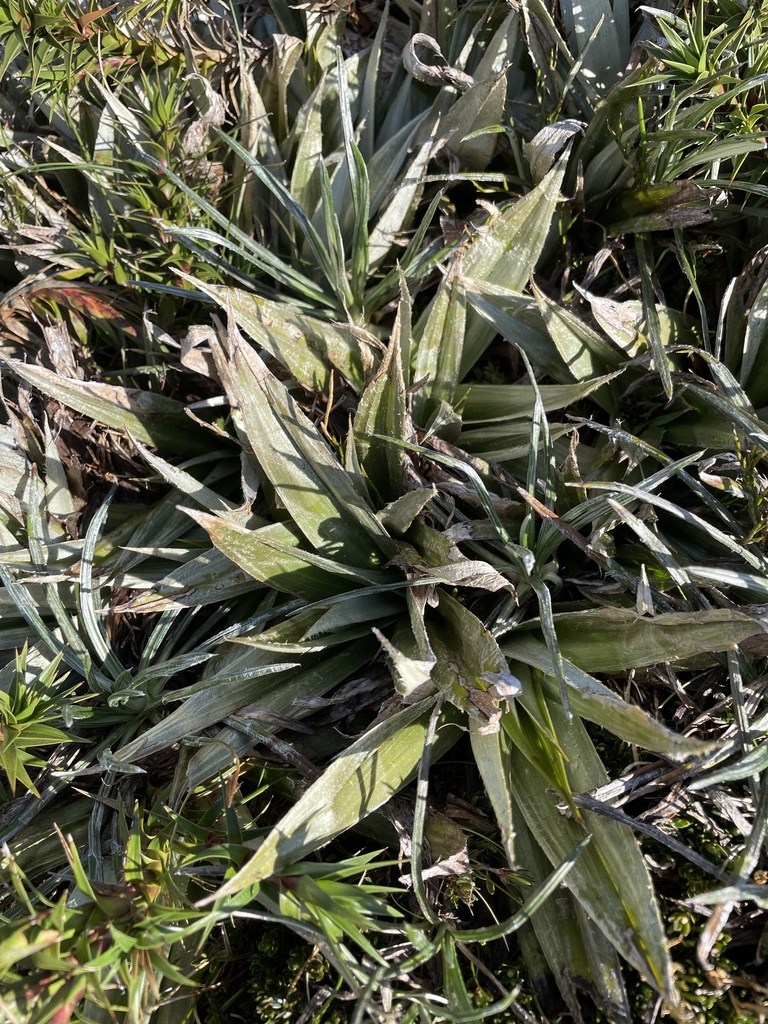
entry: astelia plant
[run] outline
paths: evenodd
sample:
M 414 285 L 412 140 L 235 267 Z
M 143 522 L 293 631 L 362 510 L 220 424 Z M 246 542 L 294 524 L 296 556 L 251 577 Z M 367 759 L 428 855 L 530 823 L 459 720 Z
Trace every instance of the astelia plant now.
M 472 989 L 486 944 L 514 941 L 544 1013 L 583 1019 L 585 994 L 614 1022 L 636 1019 L 624 979 L 637 971 L 669 1013 L 687 1019 L 639 832 L 717 878 L 716 913 L 699 949 L 705 961 L 739 897 L 752 898 L 767 812 L 758 777 L 765 763 L 750 687 L 757 682 L 766 569 L 763 395 L 764 283 L 742 270 L 729 282 L 718 313 L 699 287 L 687 229 L 717 224 L 718 162 L 759 153 L 754 138 L 695 160 L 683 127 L 713 126 L 745 90 L 719 93 L 714 105 L 671 96 L 673 75 L 689 72 L 651 43 L 652 62 L 631 73 L 628 5 L 561 5 L 562 32 L 543 5 L 482 9 L 434 3 L 382 11 L 366 53 L 346 50 L 344 15 L 276 3 L 220 40 L 228 60 L 211 61 L 212 38 L 140 35 L 132 15 L 102 11 L 72 36 L 72 11 L 56 8 L 55 36 L 80 63 L 54 62 L 46 79 L 35 47 L 5 50 L 10 77 L 54 133 L 41 154 L 24 133 L 6 144 L 5 217 L 20 242 L 16 271 L 56 268 L 56 283 L 26 280 L 6 299 L 1 494 L 3 650 L 29 644 L 28 656 L 1 669 L 2 766 L 12 798 L 4 809 L 3 1010 L 11 1020 L 193 1020 L 192 985 L 212 978 L 212 949 L 239 927 L 279 923 L 323 952 L 358 1020 L 476 1020 L 524 1011 L 499 982 L 489 1008 Z M 744 780 L 753 828 L 727 867 L 612 804 L 661 778 L 695 791 Z M 662 685 L 690 711 L 685 689 L 718 674 L 727 679 L 735 721 L 700 731 L 677 729 L 678 712 L 633 701 L 630 685 Z M 114 48 L 129 27 L 159 67 L 94 65 L 94 32 Z M 678 256 L 699 317 L 657 295 L 667 249 Z M 638 772 L 604 764 L 597 748 L 625 743 L 658 759 Z M 491 189 L 460 224 L 440 225 L 456 186 Z M 489 901 L 485 920 L 457 911 L 462 883 Z M 406 59 L 384 77 L 389 31 L 405 32 Z M 457 811 L 453 756 L 478 787 Z M 582 215 L 606 219 L 602 249 L 586 241 Z M 685 24 L 701 54 L 718 47 L 719 34 Z M 57 68 L 83 70 L 76 104 Z M 65 214 L 78 229 L 73 241 L 54 231 Z M 478 844 L 462 812 L 494 838 Z M 671 89 L 652 100 L 653 75 Z M 684 132 L 673 155 L 665 130 Z M 258 44 L 282 28 L 269 53 Z

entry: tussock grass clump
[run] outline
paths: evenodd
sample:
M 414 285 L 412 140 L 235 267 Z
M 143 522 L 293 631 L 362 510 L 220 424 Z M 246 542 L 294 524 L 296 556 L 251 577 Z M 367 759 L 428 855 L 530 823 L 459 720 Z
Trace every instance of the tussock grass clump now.
M 0 1011 L 11 1022 L 278 1021 L 655 1021 L 761 1021 L 766 821 L 764 668 L 768 572 L 765 216 L 766 20 L 759 8 L 718 1 L 673 13 L 619 3 L 481 4 L 434 0 L 358 5 L 120 3 L 110 7 L 0 0 L 0 168 L 2 421 L 0 425 L 0 872 Z

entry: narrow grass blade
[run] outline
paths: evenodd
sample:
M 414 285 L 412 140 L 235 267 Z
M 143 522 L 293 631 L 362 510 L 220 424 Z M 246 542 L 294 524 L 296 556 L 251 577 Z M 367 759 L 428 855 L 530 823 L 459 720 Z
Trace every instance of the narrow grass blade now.
M 321 201 L 321 164 L 323 160 L 323 138 L 322 105 L 326 97 L 327 77 L 323 76 L 312 94 L 300 109 L 296 117 L 293 133 L 297 141 L 290 186 L 290 190 L 295 199 L 310 216 L 318 209 Z
M 234 139 L 217 128 L 215 130 L 222 140 L 264 186 L 268 188 L 301 230 L 308 242 L 319 266 L 340 303 L 344 302 L 344 295 L 340 283 L 334 270 L 333 261 L 322 239 L 314 227 L 307 213 L 296 201 L 286 186 L 273 174 L 257 160 Z
M 552 661 L 553 673 L 557 683 L 561 702 L 568 718 L 572 716 L 567 678 L 554 620 L 550 592 L 545 582 L 532 575 L 530 582 L 538 599 L 540 619 L 543 636 Z
M 668 545 L 641 520 L 627 509 L 609 497 L 608 503 L 622 521 L 632 529 L 639 539 L 669 576 L 680 588 L 690 585 L 690 580 L 686 572 L 670 550 Z
M 737 428 L 741 431 L 753 442 L 764 451 L 768 451 L 768 427 L 748 410 L 741 408 L 738 403 L 714 390 L 710 390 L 698 385 L 686 383 L 685 390 L 700 399 L 702 403 L 723 416 L 732 426 Z
M 379 17 L 375 36 L 369 53 L 361 92 L 359 120 L 360 134 L 360 153 L 368 166 L 375 152 L 375 140 L 377 121 L 381 120 L 377 106 L 377 95 L 380 91 L 381 58 L 383 54 L 389 19 L 389 0 L 385 0 L 384 7 Z
M 181 706 L 157 724 L 150 727 L 134 740 L 117 750 L 113 756 L 117 762 L 134 763 L 170 747 L 184 739 L 198 735 L 201 731 L 223 720 L 225 716 L 247 705 L 257 701 L 263 677 L 292 670 L 298 667 L 297 663 L 286 661 L 253 666 L 245 678 L 220 678 L 210 680 L 200 691 L 189 696 Z
M 498 333 L 525 351 L 536 367 L 561 384 L 572 384 L 573 377 L 545 326 L 539 311 L 528 297 L 519 292 L 489 284 L 482 279 L 474 278 L 463 278 L 468 301 L 473 311 L 482 317 L 494 334 Z M 463 376 L 470 367 L 462 367 Z M 472 328 L 478 334 L 479 328 Z
M 768 579 L 763 575 L 757 575 L 729 569 L 722 569 L 714 566 L 696 565 L 688 565 L 686 570 L 690 578 L 702 583 L 719 586 L 734 587 L 752 592 L 757 598 L 764 599 L 768 596 Z
M 749 395 L 753 405 L 760 407 L 768 403 L 768 390 L 759 371 L 764 362 L 768 337 L 767 323 L 768 319 L 768 282 L 762 286 L 749 311 L 743 343 L 743 353 L 739 377 L 740 382 Z
M 429 772 L 444 695 L 438 694 L 430 715 L 424 739 L 423 750 L 419 764 L 416 787 L 416 797 L 413 818 L 411 860 L 411 874 L 415 896 L 424 919 L 434 925 L 439 924 L 439 918 L 427 898 L 422 870 L 425 823 L 428 805 L 429 779 Z
M 592 836 L 588 835 L 577 844 L 568 856 L 535 890 L 526 900 L 524 906 L 506 922 L 479 929 L 462 929 L 459 933 L 462 942 L 491 941 L 510 935 L 528 923 L 566 879 L 582 853 L 592 840 Z
M 46 504 L 49 516 L 58 521 L 63 522 L 76 513 L 76 504 L 67 479 L 66 472 L 53 437 L 47 415 L 44 421 L 45 453 L 45 476 Z
M 285 262 L 267 248 L 252 240 L 247 246 L 243 241 L 216 232 L 209 228 L 181 227 L 161 222 L 158 226 L 164 233 L 180 242 L 201 258 L 219 266 L 225 275 L 247 284 L 249 278 L 256 284 L 253 273 L 247 274 L 220 256 L 223 250 L 231 252 L 261 272 L 256 278 L 264 274 L 292 290 L 304 299 L 330 311 L 338 311 L 338 306 L 330 296 L 313 281 Z M 269 285 L 263 285 L 261 290 L 273 295 L 276 291 Z M 231 225 L 229 230 L 233 235 L 236 229 Z
M 174 466 L 152 452 L 134 438 L 133 441 L 138 451 L 148 464 L 159 473 L 166 482 L 180 492 L 192 498 L 205 509 L 230 521 L 235 522 L 244 518 L 243 513 L 238 513 L 233 504 L 202 483 L 180 466 Z
M 189 528 L 188 517 L 178 507 L 180 494 L 174 490 L 145 510 L 143 514 L 127 523 L 124 527 L 117 529 L 102 539 L 96 550 L 96 556 L 99 563 L 108 562 L 112 577 L 128 572 L 145 560 L 146 556 L 140 552 L 148 548 L 162 548 L 174 544 Z
M 600 725 L 626 742 L 677 760 L 682 760 L 692 755 L 705 753 L 711 749 L 711 744 L 678 734 L 667 728 L 638 706 L 626 702 L 588 673 L 564 658 L 563 670 L 569 689 L 569 702 L 574 715 Z M 544 682 L 550 698 L 555 701 L 559 698 L 551 656 L 543 640 L 521 633 L 511 642 L 502 644 L 502 649 L 509 658 L 511 667 L 520 678 L 524 678 L 524 664 L 544 672 Z
M 639 233 L 635 235 L 636 248 L 640 273 L 641 291 L 644 317 L 655 368 L 660 375 L 662 386 L 667 398 L 671 400 L 673 396 L 673 387 L 668 356 L 665 347 L 659 318 L 656 308 L 656 299 L 653 284 L 652 242 L 643 234 Z
M 612 483 L 597 481 L 590 481 L 590 490 L 612 491 L 632 496 L 638 500 L 673 515 L 690 526 L 701 531 L 719 543 L 722 547 L 746 561 L 752 568 L 765 571 L 768 567 L 763 559 L 732 536 L 722 531 L 696 514 L 655 494 L 651 491 L 621 483 Z
M 98 598 L 98 591 L 93 584 L 93 561 L 95 548 L 106 520 L 111 502 L 115 493 L 114 487 L 91 521 L 85 539 L 80 565 L 78 606 L 83 629 L 97 657 L 106 671 L 116 680 L 126 670 L 111 648 L 100 614 L 101 610 Z
M 76 621 L 67 607 L 56 583 L 44 583 L 43 588 L 48 614 L 54 618 L 66 649 L 83 667 L 83 672 L 90 681 L 88 673 L 93 671 L 91 654 L 77 627 Z M 44 543 L 43 538 L 48 512 L 41 496 L 36 469 L 33 465 L 29 474 L 26 523 L 29 554 L 32 566 L 43 572 L 50 559 L 53 546 Z M 45 607 L 44 602 L 36 602 L 39 607 Z M 82 556 L 84 544 L 78 553 Z
M 27 622 L 41 643 L 54 655 L 61 654 L 66 664 L 85 677 L 98 681 L 98 688 L 105 692 L 109 692 L 111 682 L 105 677 L 91 668 L 90 663 L 64 643 L 50 630 L 43 620 L 38 610 L 37 604 L 24 586 L 16 582 L 8 569 L 0 562 L 0 579 L 22 618 Z
M 337 55 L 338 90 L 344 152 L 354 214 L 354 226 L 351 238 L 351 251 L 350 255 L 352 292 L 358 308 L 358 316 L 362 311 L 363 297 L 369 269 L 369 254 L 368 221 L 370 214 L 370 187 L 366 163 L 354 138 L 347 79 L 340 48 Z

